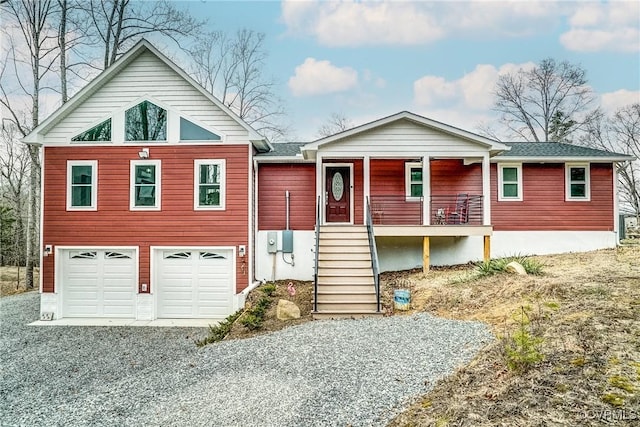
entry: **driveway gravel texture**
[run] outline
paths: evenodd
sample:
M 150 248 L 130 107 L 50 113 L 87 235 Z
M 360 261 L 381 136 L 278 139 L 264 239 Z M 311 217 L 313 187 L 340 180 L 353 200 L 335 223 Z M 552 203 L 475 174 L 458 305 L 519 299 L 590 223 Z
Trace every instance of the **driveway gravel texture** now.
M 483 323 L 446 320 L 423 313 L 418 315 L 356 320 L 316 321 L 248 339 L 227 341 L 198 348 L 193 341 L 207 335 L 207 328 L 38 326 L 28 326 L 39 317 L 39 293 L 30 293 L 0 298 L 0 426 L 383 426 L 414 399 L 428 391 L 436 381 L 472 359 L 478 350 L 495 338 Z

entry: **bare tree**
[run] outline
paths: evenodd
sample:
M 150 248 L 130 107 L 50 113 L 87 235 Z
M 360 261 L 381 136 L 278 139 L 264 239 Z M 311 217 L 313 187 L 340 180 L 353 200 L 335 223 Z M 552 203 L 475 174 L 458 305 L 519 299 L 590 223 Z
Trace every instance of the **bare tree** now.
M 29 177 L 31 161 L 28 147 L 23 144 L 15 143 L 19 136 L 16 126 L 7 122 L 0 131 L 0 173 L 1 183 L 0 188 L 1 206 L 5 228 L 2 231 L 3 235 L 2 262 L 10 261 L 18 265 L 24 262 L 25 232 L 25 222 L 26 218 L 24 214 L 27 210 Z M 10 239 L 11 244 L 6 240 Z
M 501 113 L 501 122 L 517 137 L 530 142 L 552 141 L 557 142 L 571 142 L 572 134 L 586 125 L 598 113 L 591 109 L 594 98 L 592 91 L 587 84 L 586 72 L 582 67 L 565 61 L 559 62 L 547 57 L 531 70 L 519 69 L 517 72 L 500 76 L 495 91 L 496 100 L 494 109 Z
M 267 56 L 264 46 L 265 34 L 242 28 L 232 38 L 221 32 L 206 33 L 193 47 L 186 49 L 193 63 L 190 71 L 195 80 L 218 98 L 241 118 L 264 136 L 272 140 L 280 139 L 288 132 L 288 128 L 280 122 L 285 114 L 281 99 L 275 93 L 276 81 L 264 73 Z
M 176 8 L 174 4 L 167 0 L 160 0 L 152 2 L 146 2 L 127 0 L 91 0 L 86 2 L 84 10 L 92 24 L 92 31 L 91 35 L 102 48 L 103 52 L 103 68 L 107 68 L 128 48 L 141 37 L 153 34 L 161 34 L 173 40 L 179 45 L 181 37 L 189 37 L 202 27 L 204 21 L 198 21 L 187 13 Z
M 353 122 L 342 113 L 334 112 L 327 118 L 325 122 L 321 125 L 316 133 L 317 137 L 326 137 L 349 129 L 353 127 Z
M 20 109 L 13 104 L 4 83 L 0 84 L 0 102 L 10 116 L 9 120 L 23 137 L 39 125 L 40 107 L 40 96 L 42 91 L 48 89 L 43 84 L 46 75 L 51 71 L 56 60 L 57 48 L 55 41 L 56 33 L 52 31 L 51 18 L 54 12 L 54 3 L 50 0 L 31 1 L 27 0 L 15 0 L 2 5 L 11 15 L 22 35 L 23 42 L 27 49 L 26 58 L 21 57 L 16 48 L 16 44 L 12 42 L 7 57 L 11 56 L 12 63 L 14 67 L 14 77 L 22 91 L 31 100 L 29 114 L 21 113 Z M 27 208 L 26 271 L 25 281 L 27 288 L 33 288 L 33 271 L 36 255 L 35 250 L 38 240 L 38 223 L 36 219 L 38 210 L 40 174 L 39 148 L 31 144 L 28 148 L 30 157 L 29 184 L 29 202 Z M 18 69 L 18 65 L 23 61 L 28 64 L 31 72 L 30 79 L 24 79 Z M 0 76 L 4 76 L 8 60 L 0 72 Z M 30 120 L 24 120 L 26 116 L 30 116 Z
M 640 103 L 634 103 L 621 108 L 609 117 L 601 116 L 591 122 L 584 143 L 592 147 L 634 156 L 636 160 L 618 165 L 618 173 L 620 188 L 619 196 L 623 206 L 629 208 L 636 216 L 640 217 Z

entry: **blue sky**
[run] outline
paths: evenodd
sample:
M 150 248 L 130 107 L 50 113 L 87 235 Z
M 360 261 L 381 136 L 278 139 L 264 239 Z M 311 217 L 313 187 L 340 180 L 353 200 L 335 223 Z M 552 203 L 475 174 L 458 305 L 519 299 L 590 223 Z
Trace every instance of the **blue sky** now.
M 546 57 L 578 63 L 587 70 L 587 77 L 603 108 L 609 111 L 633 102 L 640 102 L 640 3 L 633 1 L 596 2 L 584 1 L 354 1 L 331 2 L 295 1 L 233 1 L 194 0 L 181 3 L 198 17 L 208 17 L 211 28 L 232 32 L 243 27 L 265 33 L 269 57 L 266 71 L 278 81 L 278 95 L 282 97 L 293 129 L 292 139 L 313 139 L 321 123 L 333 112 L 340 112 L 358 124 L 400 111 L 407 110 L 473 131 L 494 120 L 491 91 L 499 74 L 528 67 Z

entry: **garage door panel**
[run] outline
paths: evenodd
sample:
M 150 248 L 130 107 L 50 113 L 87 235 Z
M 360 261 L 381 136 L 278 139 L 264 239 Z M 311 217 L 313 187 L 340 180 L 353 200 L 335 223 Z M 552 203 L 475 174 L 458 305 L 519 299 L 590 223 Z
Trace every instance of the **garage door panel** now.
M 61 282 L 64 317 L 116 317 L 135 318 L 136 272 L 135 252 L 131 250 L 68 250 L 62 253 Z
M 158 265 L 157 269 L 158 275 L 157 285 L 158 293 L 158 317 L 171 318 L 224 317 L 230 314 L 233 290 L 233 283 L 231 251 L 223 250 L 208 251 L 202 250 L 163 250 L 156 253 Z

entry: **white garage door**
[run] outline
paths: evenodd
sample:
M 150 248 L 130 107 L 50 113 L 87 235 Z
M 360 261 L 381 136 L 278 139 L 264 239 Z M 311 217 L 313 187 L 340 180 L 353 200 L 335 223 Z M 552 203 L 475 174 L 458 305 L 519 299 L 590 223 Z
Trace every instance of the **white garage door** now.
M 218 318 L 228 316 L 232 311 L 232 296 L 234 292 L 232 250 L 157 250 L 156 254 L 157 266 L 156 270 L 157 312 L 157 318 Z
M 61 284 L 63 304 L 63 317 L 108 317 L 135 318 L 136 270 L 135 250 L 83 250 L 67 250 L 61 251 Z

